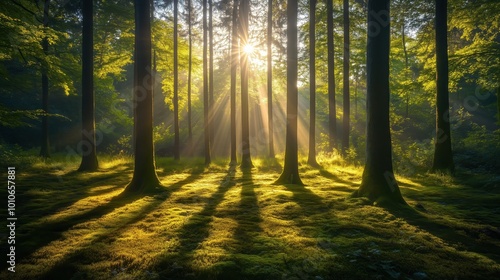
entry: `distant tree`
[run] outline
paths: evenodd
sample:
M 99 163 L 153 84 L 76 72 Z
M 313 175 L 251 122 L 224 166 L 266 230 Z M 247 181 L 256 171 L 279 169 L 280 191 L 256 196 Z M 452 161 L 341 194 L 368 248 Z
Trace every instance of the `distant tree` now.
M 316 160 L 316 139 L 315 135 L 316 117 L 316 73 L 315 66 L 316 62 L 315 57 L 316 48 L 315 31 L 316 18 L 315 14 L 317 1 L 315 0 L 310 0 L 309 11 L 310 18 L 309 23 L 309 62 L 310 84 L 310 118 L 309 141 L 309 147 L 308 164 L 312 166 L 317 166 L 318 164 Z
M 328 103 L 329 111 L 328 115 L 329 123 L 329 147 L 332 151 L 336 146 L 337 136 L 336 129 L 337 131 L 336 118 L 336 112 L 335 89 L 335 76 L 334 65 L 335 67 L 334 58 L 334 47 L 333 12 L 333 0 L 326 0 L 327 12 L 327 20 L 328 60 Z
M 43 64 L 41 68 L 42 75 L 41 79 L 42 85 L 42 109 L 45 113 L 42 117 L 42 132 L 41 145 L 40 156 L 46 158 L 50 157 L 49 131 L 48 115 L 49 91 L 49 82 L 47 74 L 48 69 L 47 65 Z M 47 28 L 49 24 L 49 12 L 50 0 L 45 0 L 43 12 L 44 12 L 43 20 L 43 24 L 44 28 Z M 44 55 L 47 56 L 48 54 L 49 41 L 46 35 L 41 42 Z
M 269 145 L 269 157 L 273 159 L 275 155 L 274 148 L 274 140 L 273 117 L 273 96 L 272 85 L 273 87 L 272 78 L 272 44 L 273 36 L 272 32 L 273 18 L 272 14 L 273 10 L 273 0 L 268 0 L 267 28 L 267 90 L 268 113 Z
M 179 115 L 179 106 L 178 89 L 179 85 L 178 70 L 178 0 L 173 0 L 174 8 L 174 24 L 173 41 L 174 45 L 173 49 L 174 73 L 174 95 L 173 99 L 174 111 L 174 160 L 180 160 L 180 150 Z
M 249 112 L 248 89 L 248 78 L 249 74 L 248 59 L 248 52 L 242 51 L 240 55 L 241 79 L 241 90 L 242 124 L 242 151 L 241 168 L 249 168 L 253 167 L 251 159 L 249 129 Z M 240 44 L 244 47 L 240 50 L 244 50 L 246 46 L 249 42 L 248 38 L 249 20 L 250 9 L 249 4 L 250 0 L 242 0 L 240 3 Z
M 188 142 L 191 146 L 192 140 L 192 121 L 191 94 L 192 72 L 192 5 L 191 0 L 187 0 L 188 20 L 188 42 L 189 46 L 188 55 L 188 74 L 187 104 L 188 133 Z
M 298 170 L 298 152 L 297 129 L 298 99 L 298 91 L 297 87 L 298 75 L 297 32 L 297 23 L 298 5 L 296 0 L 289 0 L 287 3 L 287 83 L 287 119 L 286 140 L 285 155 L 283 171 L 276 183 L 281 184 L 297 184 L 302 185 Z
M 449 119 L 449 104 L 448 81 L 448 58 L 447 27 L 447 0 L 435 0 L 435 6 L 436 53 L 436 64 L 437 68 L 436 79 L 437 90 L 436 99 L 436 133 L 434 157 L 432 171 L 443 171 L 454 172 L 454 165 L 451 144 L 451 133 Z
M 239 54 L 238 45 L 238 0 L 234 0 L 233 3 L 232 17 L 231 50 L 231 73 L 230 98 L 231 138 L 231 165 L 237 165 L 237 159 L 236 152 L 237 148 L 236 143 L 236 75 L 238 60 L 238 52 Z
M 93 72 L 93 0 L 82 0 L 82 7 L 83 24 L 82 31 L 82 141 L 82 147 L 86 147 L 82 151 L 82 160 L 78 171 L 94 171 L 98 169 L 98 162 L 96 152 L 95 110 Z
M 208 63 L 207 59 L 208 45 L 207 31 L 208 33 L 207 20 L 207 0 L 203 0 L 203 86 L 204 120 L 204 142 L 205 164 L 208 165 L 211 163 L 210 150 L 210 136 L 209 113 L 209 86 L 208 84 L 209 80 L 208 73 Z
M 134 167 L 133 178 L 126 188 L 125 192 L 147 192 L 153 190 L 161 185 L 156 173 L 153 136 L 153 103 L 151 65 L 152 60 L 151 49 L 151 34 L 150 11 L 150 5 L 149 1 L 134 0 L 135 12 L 135 35 L 134 66 L 134 137 Z
M 368 0 L 368 27 L 367 50 L 367 118 L 366 159 L 361 185 L 357 191 L 353 195 L 367 197 L 372 201 L 386 202 L 388 201 L 402 204 L 406 204 L 401 194 L 397 183 L 393 174 L 390 127 L 389 120 L 389 101 L 390 97 L 389 86 L 389 55 L 390 47 L 389 0 Z M 384 22 L 379 21 L 382 18 Z
M 213 0 L 208 0 L 209 10 L 209 20 L 208 24 L 209 36 L 209 121 L 210 143 L 212 148 L 214 144 L 214 135 L 215 131 L 214 118 L 215 113 L 214 110 L 214 45 L 213 38 L 214 40 L 213 29 Z
M 349 30 L 350 26 L 349 19 L 349 0 L 343 0 L 344 43 L 343 73 L 343 113 L 342 152 L 343 156 L 346 156 L 346 153 L 349 148 L 350 117 L 350 92 L 349 85 L 350 75 L 349 71 L 350 61 L 350 41 Z

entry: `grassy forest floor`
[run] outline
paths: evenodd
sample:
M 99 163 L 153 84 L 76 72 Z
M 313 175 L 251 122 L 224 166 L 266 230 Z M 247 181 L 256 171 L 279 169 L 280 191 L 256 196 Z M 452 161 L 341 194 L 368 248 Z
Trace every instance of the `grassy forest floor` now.
M 127 158 L 101 158 L 101 171 L 88 174 L 75 172 L 79 164 L 55 157 L 46 162 L 34 161 L 24 167 L 17 167 L 16 188 L 16 214 L 18 218 L 16 232 L 16 274 L 8 272 L 3 261 L 0 279 L 316 279 L 498 279 L 500 272 L 500 176 L 496 175 L 475 175 L 461 172 L 455 177 L 425 173 L 411 177 L 396 176 L 403 195 L 411 208 L 388 210 L 371 205 L 367 200 L 348 198 L 359 185 L 362 168 L 320 159 L 321 168 L 308 167 L 302 160 L 300 169 L 305 186 L 271 184 L 279 177 L 282 160 L 255 159 L 253 170 L 244 173 L 238 168 L 229 169 L 226 161 L 218 161 L 205 169 L 202 159 L 184 159 L 179 162 L 163 158 L 157 159 L 158 174 L 164 186 L 158 193 L 146 196 L 126 197 L 118 196 L 132 177 L 132 161 Z M 5 229 L 1 237 L 1 254 L 7 251 Z

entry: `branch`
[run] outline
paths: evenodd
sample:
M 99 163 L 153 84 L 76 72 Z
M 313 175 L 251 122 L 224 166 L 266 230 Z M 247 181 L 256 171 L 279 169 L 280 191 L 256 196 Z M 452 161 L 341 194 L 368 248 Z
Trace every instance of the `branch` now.
M 11 2 L 20 7 L 25 11 L 34 16 L 37 21 L 41 23 L 43 22 L 38 18 L 37 14 L 30 10 L 20 3 L 16 2 L 18 1 L 12 0 L 11 1 Z

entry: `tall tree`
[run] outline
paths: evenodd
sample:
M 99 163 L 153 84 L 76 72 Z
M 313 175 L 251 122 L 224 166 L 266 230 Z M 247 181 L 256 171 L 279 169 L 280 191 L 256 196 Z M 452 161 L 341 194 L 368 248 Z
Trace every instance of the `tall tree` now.
M 231 138 L 231 165 L 236 165 L 237 161 L 236 150 L 237 150 L 236 143 L 236 75 L 238 60 L 238 56 L 239 52 L 238 47 L 238 0 L 233 1 L 232 19 L 231 50 L 231 73 L 230 98 Z
M 151 36 L 150 5 L 149 1 L 134 0 L 135 14 L 135 35 L 134 64 L 134 95 L 133 97 L 134 107 L 134 170 L 132 179 L 124 191 L 129 192 L 147 192 L 153 190 L 161 185 L 156 173 L 153 136 L 153 100 L 151 66 L 152 59 L 151 50 Z
M 248 89 L 248 78 L 249 74 L 248 59 L 249 53 L 245 51 L 242 51 L 240 55 L 241 63 L 240 61 L 241 73 L 241 89 L 242 123 L 242 151 L 241 168 L 249 168 L 253 167 L 251 159 L 249 129 L 249 112 Z M 249 0 L 242 0 L 240 8 L 240 44 L 244 47 L 240 50 L 244 50 L 249 42 L 249 35 L 248 31 L 249 23 L 249 15 L 250 11 Z
M 213 32 L 213 0 L 208 0 L 209 10 L 209 20 L 208 24 L 209 36 L 209 122 L 210 142 L 213 148 L 214 142 L 214 135 L 215 131 L 214 126 L 214 113 L 215 115 L 214 108 L 214 46 L 213 37 L 214 39 Z
M 337 135 L 336 130 L 337 130 L 336 119 L 336 112 L 335 89 L 335 82 L 334 59 L 334 47 L 333 12 L 333 0 L 326 0 L 327 12 L 327 25 L 328 65 L 328 101 L 329 113 L 328 117 L 329 121 L 329 147 L 332 151 L 336 146 Z
M 390 97 L 389 86 L 389 53 L 390 47 L 389 0 L 368 0 L 368 27 L 367 50 L 367 118 L 366 161 L 362 178 L 362 182 L 359 188 L 353 195 L 368 197 L 371 201 L 386 202 L 393 202 L 402 204 L 406 204 L 401 194 L 397 183 L 394 177 L 393 172 L 391 148 L 391 139 L 389 119 L 389 101 Z
M 98 169 L 98 162 L 96 152 L 95 119 L 95 110 L 93 72 L 93 0 L 84 0 L 82 3 L 82 14 L 83 18 L 82 31 L 82 141 L 82 147 L 85 146 L 85 150 L 82 150 L 82 160 L 78 171 L 94 171 Z
M 298 74 L 297 33 L 297 26 L 298 4 L 296 0 L 289 0 L 287 3 L 287 119 L 286 140 L 285 155 L 283 171 L 276 183 L 281 184 L 297 184 L 302 185 L 302 182 L 299 176 L 298 167 L 297 119 L 298 109 L 298 91 L 297 86 Z
M 46 158 L 50 157 L 49 131 L 48 116 L 48 104 L 49 88 L 47 72 L 49 67 L 44 63 L 42 63 L 41 71 L 42 73 L 41 81 L 42 83 L 42 109 L 44 113 L 42 117 L 42 134 L 40 156 Z M 47 29 L 49 24 L 49 12 L 50 0 L 45 0 L 44 5 L 43 13 L 44 13 L 43 19 L 43 23 L 44 29 Z M 46 35 L 41 42 L 44 55 L 47 56 L 48 54 L 49 41 Z
M 191 0 L 187 0 L 188 20 L 188 42 L 189 46 L 188 47 L 188 75 L 187 103 L 188 117 L 187 115 L 188 123 L 188 142 L 190 146 L 192 142 L 192 123 L 191 100 L 191 94 L 192 72 L 192 5 Z
M 273 41 L 272 29 L 273 21 L 272 23 L 273 0 L 268 0 L 267 28 L 267 89 L 268 114 L 269 152 L 269 157 L 273 159 L 275 155 L 274 148 L 274 140 L 273 117 L 273 98 L 272 93 L 273 95 L 272 86 L 273 86 L 272 79 L 272 39 Z
M 173 46 L 174 76 L 174 95 L 173 99 L 174 111 L 174 159 L 179 161 L 180 157 L 179 120 L 179 112 L 178 89 L 178 83 L 179 85 L 178 78 L 178 0 L 173 0 L 174 8 L 174 29 L 173 36 L 174 36 L 173 40 L 174 48 Z
M 309 28 L 309 62 L 310 84 L 310 118 L 309 141 L 309 147 L 308 164 L 313 166 L 317 166 L 316 155 L 316 147 L 315 149 L 316 141 L 315 133 L 316 119 L 316 70 L 315 66 L 316 62 L 315 58 L 316 46 L 315 32 L 316 18 L 315 14 L 317 1 L 315 0 L 310 0 L 309 13 L 310 17 Z
M 210 144 L 209 107 L 209 103 L 208 66 L 207 56 L 208 48 L 208 38 L 207 34 L 208 30 L 207 25 L 207 0 L 203 0 L 203 62 L 203 86 L 204 120 L 204 142 L 205 164 L 208 165 L 211 163 L 210 150 Z
M 448 60 L 447 25 L 447 0 L 435 0 L 435 6 L 436 53 L 436 64 L 437 68 L 436 79 L 437 90 L 436 99 L 436 133 L 434 157 L 432 171 L 443 171 L 454 172 L 454 165 L 451 144 L 451 133 L 449 119 L 448 66 Z
M 350 98 L 349 81 L 350 75 L 349 71 L 350 59 L 350 42 L 349 29 L 350 25 L 349 20 L 349 0 L 343 0 L 343 9 L 344 39 L 343 78 L 343 116 L 342 149 L 342 153 L 344 157 L 349 147 L 350 116 Z

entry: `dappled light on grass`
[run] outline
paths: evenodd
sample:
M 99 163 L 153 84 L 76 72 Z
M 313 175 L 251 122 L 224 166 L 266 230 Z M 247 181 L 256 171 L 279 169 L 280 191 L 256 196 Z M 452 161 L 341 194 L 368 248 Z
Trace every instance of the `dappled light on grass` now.
M 365 198 L 348 198 L 359 185 L 362 170 L 358 167 L 328 162 L 320 159 L 320 169 L 312 168 L 301 162 L 300 169 L 305 186 L 272 184 L 279 175 L 280 161 L 254 158 L 255 169 L 243 172 L 238 168 L 229 169 L 226 161 L 217 161 L 206 168 L 202 159 L 182 160 L 175 165 L 173 160 L 160 158 L 157 163 L 159 176 L 163 187 L 147 196 L 127 197 L 118 195 L 131 177 L 111 170 L 116 167 L 131 170 L 130 161 L 102 162 L 103 171 L 88 174 L 86 179 L 65 169 L 63 178 L 72 182 L 77 188 L 48 183 L 54 178 L 40 173 L 28 179 L 44 187 L 19 189 L 23 196 L 37 199 L 23 201 L 24 220 L 19 230 L 19 249 L 24 251 L 16 268 L 18 277 L 55 279 L 59 277 L 93 279 L 160 279 L 164 278 L 203 279 L 211 278 L 232 279 L 279 279 L 286 278 L 310 279 L 318 276 L 324 279 L 335 279 L 349 274 L 352 279 L 412 277 L 414 273 L 424 273 L 431 279 L 491 277 L 500 271 L 498 250 L 500 239 L 494 235 L 498 222 L 493 216 L 500 194 L 464 186 L 457 182 L 450 188 L 441 187 L 444 178 L 432 177 L 398 178 L 404 196 L 411 206 L 422 205 L 414 209 L 389 210 L 374 206 Z M 61 199 L 59 203 L 50 200 L 55 194 Z M 35 214 L 41 208 L 43 216 Z

